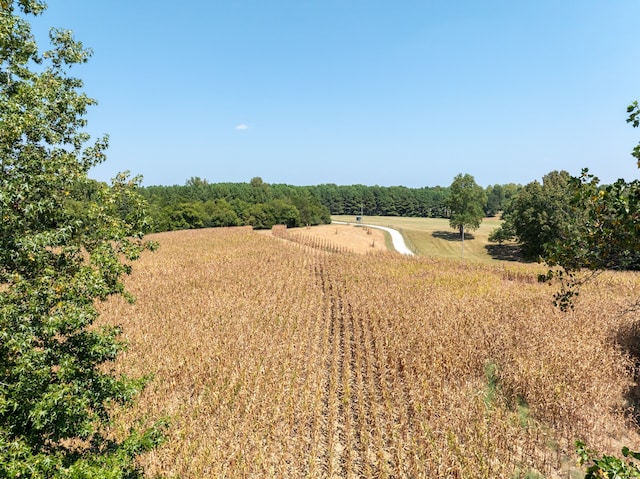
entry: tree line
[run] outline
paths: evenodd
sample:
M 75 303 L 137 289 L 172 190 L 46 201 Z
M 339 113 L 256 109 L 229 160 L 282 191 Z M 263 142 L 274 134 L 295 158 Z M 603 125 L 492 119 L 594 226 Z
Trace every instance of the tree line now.
M 149 204 L 155 231 L 164 231 L 208 227 L 250 225 L 257 229 L 271 228 L 274 224 L 284 224 L 290 227 L 331 223 L 330 215 L 429 217 L 449 218 L 452 213 L 449 204 L 450 188 L 441 186 L 416 188 L 397 186 L 386 187 L 380 186 L 323 184 L 312 186 L 296 186 L 284 184 L 268 184 L 259 177 L 254 177 L 247 183 L 213 183 L 198 177 L 192 177 L 183 185 L 142 187 L 139 191 Z M 517 194 L 522 186 L 514 184 L 501 185 L 497 184 L 484 189 L 487 200 L 483 207 L 483 213 L 488 216 L 494 216 L 500 213 Z
M 420 188 L 324 184 L 313 186 L 296 186 L 284 184 L 268 184 L 258 176 L 245 183 L 213 183 L 198 177 L 189 178 L 184 185 L 138 187 L 139 194 L 146 200 L 153 232 L 227 226 L 251 226 L 256 229 L 268 229 L 277 224 L 283 224 L 290 228 L 331 223 L 331 215 L 427 217 L 448 218 L 452 227 L 460 231 L 477 229 L 484 216 L 500 216 L 505 222 L 488 236 L 491 242 L 517 244 L 521 258 L 529 261 L 550 260 L 553 251 L 560 245 L 577 241 L 576 234 L 584 235 L 581 225 L 587 221 L 585 201 L 578 201 L 578 193 L 586 190 L 586 183 L 590 182 L 593 195 L 604 195 L 606 191 L 625 189 L 624 201 L 629 202 L 629 183 L 607 186 L 593 184 L 597 179 L 575 178 L 565 171 L 551 171 L 539 181 L 535 180 L 523 186 L 511 183 L 503 185 L 497 184 L 484 188 L 476 184 L 471 174 L 457 175 L 451 185 Z M 101 189 L 96 181 L 82 184 L 82 191 L 73 192 L 75 200 L 68 199 L 68 208 L 80 217 Z M 615 259 L 611 256 L 609 267 L 638 269 L 640 262 L 635 256 Z M 120 205 L 120 214 L 131 214 L 130 208 Z
M 149 203 L 155 231 L 164 231 L 210 227 L 250 225 L 256 229 L 267 229 L 277 224 L 283 224 L 290 227 L 331 223 L 330 213 L 309 190 L 299 187 L 266 184 L 260 177 L 255 177 L 248 183 L 210 183 L 205 179 L 191 177 L 183 186 L 151 186 L 140 189 L 140 193 Z

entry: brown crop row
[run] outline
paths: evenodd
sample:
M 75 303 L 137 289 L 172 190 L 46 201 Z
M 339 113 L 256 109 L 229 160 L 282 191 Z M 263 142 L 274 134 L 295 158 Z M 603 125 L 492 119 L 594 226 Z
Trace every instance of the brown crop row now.
M 139 301 L 132 307 L 116 299 L 104 304 L 102 321 L 120 323 L 131 346 L 115 366 L 117 371 L 137 375 L 152 373 L 154 378 L 133 409 L 122 412 L 117 421 L 119 427 L 168 415 L 171 421 L 167 444 L 143 459 L 149 472 L 190 478 L 301 477 L 319 478 L 348 477 L 462 477 L 511 478 L 536 470 L 548 477 L 568 477 L 574 463 L 573 442 L 579 438 L 604 451 L 617 453 L 621 443 L 638 444 L 638 436 L 629 418 L 634 397 L 634 346 L 637 332 L 634 315 L 621 312 L 626 301 L 640 293 L 640 284 L 635 274 L 604 275 L 581 296 L 575 311 L 565 314 L 552 308 L 550 287 L 534 283 L 535 267 L 492 266 L 392 255 L 333 254 L 241 229 L 216 229 L 156 234 L 161 250 L 143 257 L 128 282 Z
M 317 236 L 304 234 L 297 231 L 293 232 L 288 231 L 285 225 L 275 225 L 272 229 L 272 233 L 275 237 L 287 240 L 308 247 L 331 253 L 354 253 L 351 249 L 347 247 Z

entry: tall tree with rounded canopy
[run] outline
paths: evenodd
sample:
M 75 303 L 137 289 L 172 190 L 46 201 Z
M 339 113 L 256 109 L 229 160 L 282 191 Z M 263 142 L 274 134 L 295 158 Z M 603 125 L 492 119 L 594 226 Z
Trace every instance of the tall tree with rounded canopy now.
M 122 280 L 143 250 L 154 247 L 142 237 L 148 225 L 144 205 L 136 191 L 138 181 L 119 174 L 111 186 L 90 183 L 88 169 L 105 159 L 106 137 L 89 144 L 89 135 L 84 132 L 86 110 L 96 102 L 80 91 L 83 82 L 69 75 L 72 66 L 86 62 L 91 53 L 68 30 L 50 30 L 51 49 L 40 52 L 30 28 L 29 16 L 42 14 L 47 6 L 40 0 L 0 0 L 0 478 L 136 478 L 143 474 L 134 461 L 141 452 L 155 446 L 161 438 L 161 425 L 142 432 L 134 431 L 118 441 L 105 432 L 114 406 L 128 403 L 143 386 L 145 380 L 110 375 L 108 365 L 123 349 L 118 326 L 99 328 L 93 324 L 97 317 L 95 301 L 126 293 Z M 92 191 L 90 200 L 83 192 Z
M 569 239 L 571 232 L 566 226 L 572 222 L 577 223 L 582 216 L 582 211 L 571 204 L 573 190 L 570 185 L 571 177 L 568 172 L 554 170 L 543 177 L 542 183 L 534 181 L 526 185 L 511 204 L 508 212 L 503 216 L 504 222 L 497 230 L 490 235 L 490 241 L 515 237 L 520 245 L 523 257 L 529 260 L 538 260 L 544 256 L 546 249 L 553 247 L 553 243 L 559 242 L 566 243 Z
M 484 207 L 487 201 L 487 197 L 484 189 L 480 186 L 476 184 L 474 177 L 468 174 L 458 174 L 454 179 L 450 187 L 450 193 L 448 201 L 448 205 L 451 211 L 450 224 L 451 227 L 459 230 L 462 243 L 462 250 L 464 254 L 464 239 L 465 229 L 474 230 L 478 229 L 484 216 Z

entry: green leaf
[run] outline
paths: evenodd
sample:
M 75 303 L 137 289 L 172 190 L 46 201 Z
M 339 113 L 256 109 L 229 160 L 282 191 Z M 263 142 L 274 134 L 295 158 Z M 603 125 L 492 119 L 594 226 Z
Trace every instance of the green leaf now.
M 104 364 L 115 359 L 124 348 L 118 328 L 94 328 L 97 312 L 94 301 L 119 294 L 131 299 L 122 279 L 132 271 L 132 262 L 153 245 L 143 240 L 149 226 L 147 207 L 137 190 L 140 180 L 121 173 L 110 186 L 87 178 L 89 169 L 104 160 L 109 138 L 100 138 L 93 142 L 85 131 L 87 109 L 97 103 L 80 90 L 83 82 L 69 75 L 67 66 L 86 62 L 91 53 L 66 30 L 51 30 L 52 48 L 40 54 L 28 22 L 28 15 L 42 13 L 47 5 L 35 0 L 20 0 L 0 3 L 0 56 L 4 62 L 0 78 L 0 268 L 0 470 L 0 477 L 142 477 L 143 473 L 136 465 L 136 455 L 158 445 L 162 427 L 150 432 L 132 431 L 129 437 L 117 443 L 103 436 L 116 406 L 124 406 L 141 391 L 149 378 L 115 377 L 105 372 Z

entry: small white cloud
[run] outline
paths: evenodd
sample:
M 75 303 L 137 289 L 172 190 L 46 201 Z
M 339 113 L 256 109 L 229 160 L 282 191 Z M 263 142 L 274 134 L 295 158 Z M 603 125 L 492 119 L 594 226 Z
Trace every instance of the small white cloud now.
M 241 131 L 250 129 L 249 128 L 249 126 L 245 124 L 240 124 L 236 126 L 235 129 Z

